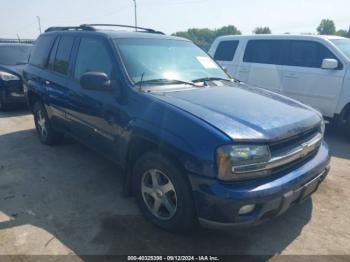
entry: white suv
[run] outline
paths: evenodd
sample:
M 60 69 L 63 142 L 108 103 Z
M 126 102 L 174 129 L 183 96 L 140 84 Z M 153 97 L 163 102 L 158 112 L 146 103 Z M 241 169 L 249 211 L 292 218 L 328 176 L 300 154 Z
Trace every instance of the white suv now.
M 335 36 L 281 35 L 254 35 L 250 36 L 226 36 L 217 38 L 212 45 L 209 52 L 233 77 L 243 82 L 273 91 L 294 98 L 319 110 L 326 119 L 334 120 L 346 125 L 350 133 L 350 39 Z

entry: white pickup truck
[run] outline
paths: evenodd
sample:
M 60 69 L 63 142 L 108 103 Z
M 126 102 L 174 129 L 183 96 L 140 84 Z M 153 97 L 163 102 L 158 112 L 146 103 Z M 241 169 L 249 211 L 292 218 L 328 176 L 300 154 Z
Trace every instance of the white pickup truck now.
M 286 95 L 311 106 L 320 111 L 326 119 L 333 121 L 346 127 L 350 135 L 350 39 L 334 36 L 286 35 L 253 35 L 249 36 L 227 36 L 216 38 L 209 51 L 210 55 L 220 64 L 235 78 L 243 82 Z

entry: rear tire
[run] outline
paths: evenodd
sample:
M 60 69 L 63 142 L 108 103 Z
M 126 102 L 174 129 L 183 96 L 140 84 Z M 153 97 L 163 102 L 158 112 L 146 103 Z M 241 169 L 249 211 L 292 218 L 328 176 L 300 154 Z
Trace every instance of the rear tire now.
M 34 120 L 37 132 L 38 132 L 39 138 L 41 142 L 42 143 L 46 145 L 54 145 L 59 144 L 62 140 L 65 134 L 55 131 L 52 127 L 45 108 L 42 104 L 41 102 L 36 102 L 33 108 Z
M 143 155 L 136 163 L 133 170 L 133 187 L 136 198 L 141 211 L 145 218 L 155 225 L 165 230 L 173 232 L 188 232 L 194 230 L 197 226 L 197 221 L 194 203 L 190 186 L 188 181 L 182 172 L 174 163 L 164 156 L 157 153 L 150 152 Z

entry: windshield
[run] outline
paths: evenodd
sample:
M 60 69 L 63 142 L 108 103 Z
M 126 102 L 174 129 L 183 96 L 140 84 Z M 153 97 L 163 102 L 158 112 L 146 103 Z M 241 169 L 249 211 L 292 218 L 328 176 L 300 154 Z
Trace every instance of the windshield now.
M 148 81 L 148 84 L 159 84 L 159 82 L 153 82 L 149 80 L 161 80 L 165 79 L 191 82 L 197 79 L 206 78 L 217 78 L 230 79 L 228 75 L 202 50 L 191 42 L 179 40 L 159 39 L 119 39 L 113 40 L 120 51 L 123 61 L 130 77 L 136 83 L 143 81 Z
M 350 39 L 335 39 L 330 41 L 337 46 L 349 60 L 350 58 Z
M 0 46 L 0 64 L 7 65 L 11 65 L 24 64 L 28 63 L 29 56 L 31 51 L 31 46 Z

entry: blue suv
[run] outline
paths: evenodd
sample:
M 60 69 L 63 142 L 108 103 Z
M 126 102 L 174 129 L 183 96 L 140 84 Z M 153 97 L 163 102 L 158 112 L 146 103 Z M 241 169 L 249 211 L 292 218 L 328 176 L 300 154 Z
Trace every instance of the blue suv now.
M 164 229 L 174 231 L 185 231 L 193 228 L 199 223 L 208 227 L 227 227 L 259 224 L 284 212 L 291 206 L 300 202 L 314 193 L 328 173 L 330 158 L 327 145 L 323 140 L 324 124 L 321 114 L 309 107 L 286 97 L 241 83 L 230 78 L 220 66 L 202 50 L 188 40 L 163 34 L 152 29 L 138 28 L 135 32 L 98 29 L 105 25 L 83 25 L 76 27 L 60 27 L 50 28 L 38 38 L 29 63 L 24 72 L 26 97 L 34 119 L 39 138 L 43 144 L 52 145 L 60 142 L 64 135 L 68 135 L 95 149 L 124 169 L 124 192 L 134 195 L 144 216 L 154 224 Z

